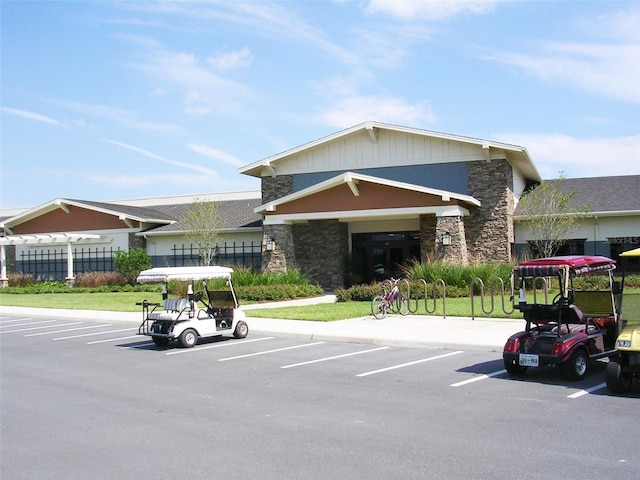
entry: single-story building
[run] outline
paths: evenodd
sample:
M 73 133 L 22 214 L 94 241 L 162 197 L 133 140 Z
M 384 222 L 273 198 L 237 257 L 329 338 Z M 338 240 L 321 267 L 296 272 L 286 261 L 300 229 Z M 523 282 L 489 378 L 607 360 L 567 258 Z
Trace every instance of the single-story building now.
M 507 262 L 530 251 L 527 219 L 518 214 L 517 205 L 521 194 L 542 181 L 525 148 L 514 145 L 368 121 L 240 168 L 238 173 L 261 178 L 261 191 L 222 193 L 103 202 L 57 199 L 32 209 L 0 215 L 3 280 L 7 271 L 36 272 L 44 278 L 72 278 L 75 271 L 105 269 L 114 250 L 145 247 L 155 265 L 179 265 L 198 262 L 197 251 L 185 237 L 185 228 L 181 222 L 190 204 L 196 201 L 218 201 L 223 222 L 221 233 L 224 242 L 217 263 L 273 271 L 298 268 L 327 289 L 343 286 L 347 282 L 366 282 L 397 274 L 399 265 L 412 259 L 424 260 L 437 259 L 465 264 L 476 262 Z M 613 256 L 640 243 L 640 200 L 637 196 L 640 176 L 567 179 L 561 184 L 567 191 L 576 190 L 575 203 L 589 205 L 591 214 L 583 219 L 562 253 L 588 253 Z

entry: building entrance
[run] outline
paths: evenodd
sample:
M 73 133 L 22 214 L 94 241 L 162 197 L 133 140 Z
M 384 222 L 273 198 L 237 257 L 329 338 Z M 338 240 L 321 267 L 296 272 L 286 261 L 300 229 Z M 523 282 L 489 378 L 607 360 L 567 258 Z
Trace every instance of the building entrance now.
M 365 283 L 383 280 L 387 278 L 401 276 L 401 266 L 411 260 L 420 258 L 420 232 L 389 232 L 382 233 L 352 234 L 352 262 L 351 269 L 353 274 Z

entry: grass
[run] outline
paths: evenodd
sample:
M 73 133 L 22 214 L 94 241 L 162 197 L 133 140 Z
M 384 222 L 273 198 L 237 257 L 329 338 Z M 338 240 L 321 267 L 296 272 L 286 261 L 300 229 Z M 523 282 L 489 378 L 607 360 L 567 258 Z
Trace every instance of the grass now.
M 57 294 L 53 293 L 47 294 L 12 294 L 0 293 L 0 306 L 11 306 L 41 308 L 68 309 L 75 310 L 91 310 L 133 312 L 141 311 L 141 307 L 136 305 L 136 302 L 142 302 L 145 298 L 152 302 L 157 302 L 161 301 L 160 295 L 156 293 L 132 292 L 110 292 L 106 293 L 71 293 Z
M 116 293 L 42 294 L 12 294 L 0 293 L 0 306 L 17 306 L 24 307 L 137 312 L 142 308 L 135 303 L 146 299 L 152 302 L 160 302 L 160 295 L 156 293 L 132 292 Z M 276 308 L 253 309 L 245 311 L 248 317 L 261 317 L 300 320 L 321 321 L 333 321 L 351 318 L 371 316 L 371 302 L 341 302 L 340 303 Z M 469 297 L 447 298 L 446 316 L 471 317 L 471 305 Z M 496 296 L 494 300 L 494 312 L 485 314 L 477 296 L 474 308 L 475 317 L 510 318 L 523 318 L 518 311 L 508 314 L 503 313 L 500 297 Z M 435 308 L 431 300 L 428 304 L 430 310 L 428 314 L 423 301 L 417 306 L 412 302 L 412 307 L 418 315 L 427 315 L 443 316 L 442 302 L 438 301 Z M 485 311 L 491 309 L 491 297 L 485 297 L 484 302 Z M 635 310 L 634 304 L 630 300 L 626 305 L 630 313 Z M 640 323 L 637 313 L 634 319 L 629 316 L 630 324 Z M 506 299 L 506 308 L 510 310 L 510 305 Z M 638 300 L 640 295 L 634 297 Z
M 93 310 L 132 312 L 138 312 L 142 308 L 135 303 L 146 299 L 152 302 L 160 302 L 160 295 L 155 293 L 129 292 L 119 293 L 37 294 L 12 294 L 0 293 L 0 306 L 12 306 L 42 308 Z M 332 321 L 353 318 L 363 317 L 371 315 L 371 302 L 341 302 L 340 303 L 276 308 L 254 309 L 246 311 L 247 316 L 302 320 L 323 321 Z M 447 316 L 471 316 L 470 298 L 447 298 L 446 312 Z M 477 316 L 506 316 L 498 314 L 487 315 L 482 312 L 479 302 L 476 302 L 475 312 Z M 442 316 L 442 302 L 438 301 L 435 312 L 430 314 Z M 427 314 L 422 302 L 417 309 L 416 314 Z M 499 297 L 495 301 L 496 310 L 500 310 Z M 429 308 L 433 310 L 433 303 L 429 302 Z M 484 308 L 489 308 L 486 302 Z M 412 303 L 412 309 L 416 308 Z

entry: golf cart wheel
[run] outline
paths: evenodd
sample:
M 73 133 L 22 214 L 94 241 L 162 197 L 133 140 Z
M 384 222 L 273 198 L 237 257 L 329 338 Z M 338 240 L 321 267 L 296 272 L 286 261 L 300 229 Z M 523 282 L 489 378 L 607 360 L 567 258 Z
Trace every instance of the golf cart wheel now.
M 242 321 L 238 321 L 235 328 L 233 333 L 234 337 L 239 339 L 244 338 L 248 335 L 248 326 L 246 322 Z
M 152 339 L 156 346 L 166 346 L 168 345 L 170 341 L 168 338 L 164 337 L 152 336 Z
M 180 344 L 184 347 L 189 348 L 195 346 L 197 342 L 198 336 L 195 330 L 191 329 L 187 329 L 181 334 L 179 338 Z
M 524 375 L 528 367 L 519 365 L 515 360 L 512 361 L 504 359 L 504 364 L 506 371 L 510 374 L 514 376 L 519 376 Z
M 378 295 L 373 298 L 371 305 L 371 312 L 373 316 L 377 319 L 381 319 L 386 317 L 388 312 L 388 303 L 382 295 Z
M 572 380 L 578 380 L 582 379 L 586 375 L 588 368 L 588 358 L 586 354 L 583 350 L 579 349 L 574 352 L 569 360 L 563 367 L 568 378 Z
M 615 394 L 620 394 L 627 393 L 631 387 L 632 379 L 632 374 L 628 372 L 624 372 L 622 366 L 618 360 L 610 360 L 607 366 L 605 378 L 608 390 Z

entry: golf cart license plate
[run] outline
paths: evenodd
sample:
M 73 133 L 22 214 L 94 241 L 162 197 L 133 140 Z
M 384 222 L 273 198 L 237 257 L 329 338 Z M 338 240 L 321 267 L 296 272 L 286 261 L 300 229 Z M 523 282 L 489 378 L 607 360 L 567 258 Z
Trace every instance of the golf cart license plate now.
M 539 359 L 538 355 L 528 354 L 520 354 L 519 357 L 519 365 L 521 366 L 534 367 L 538 367 L 539 365 Z

